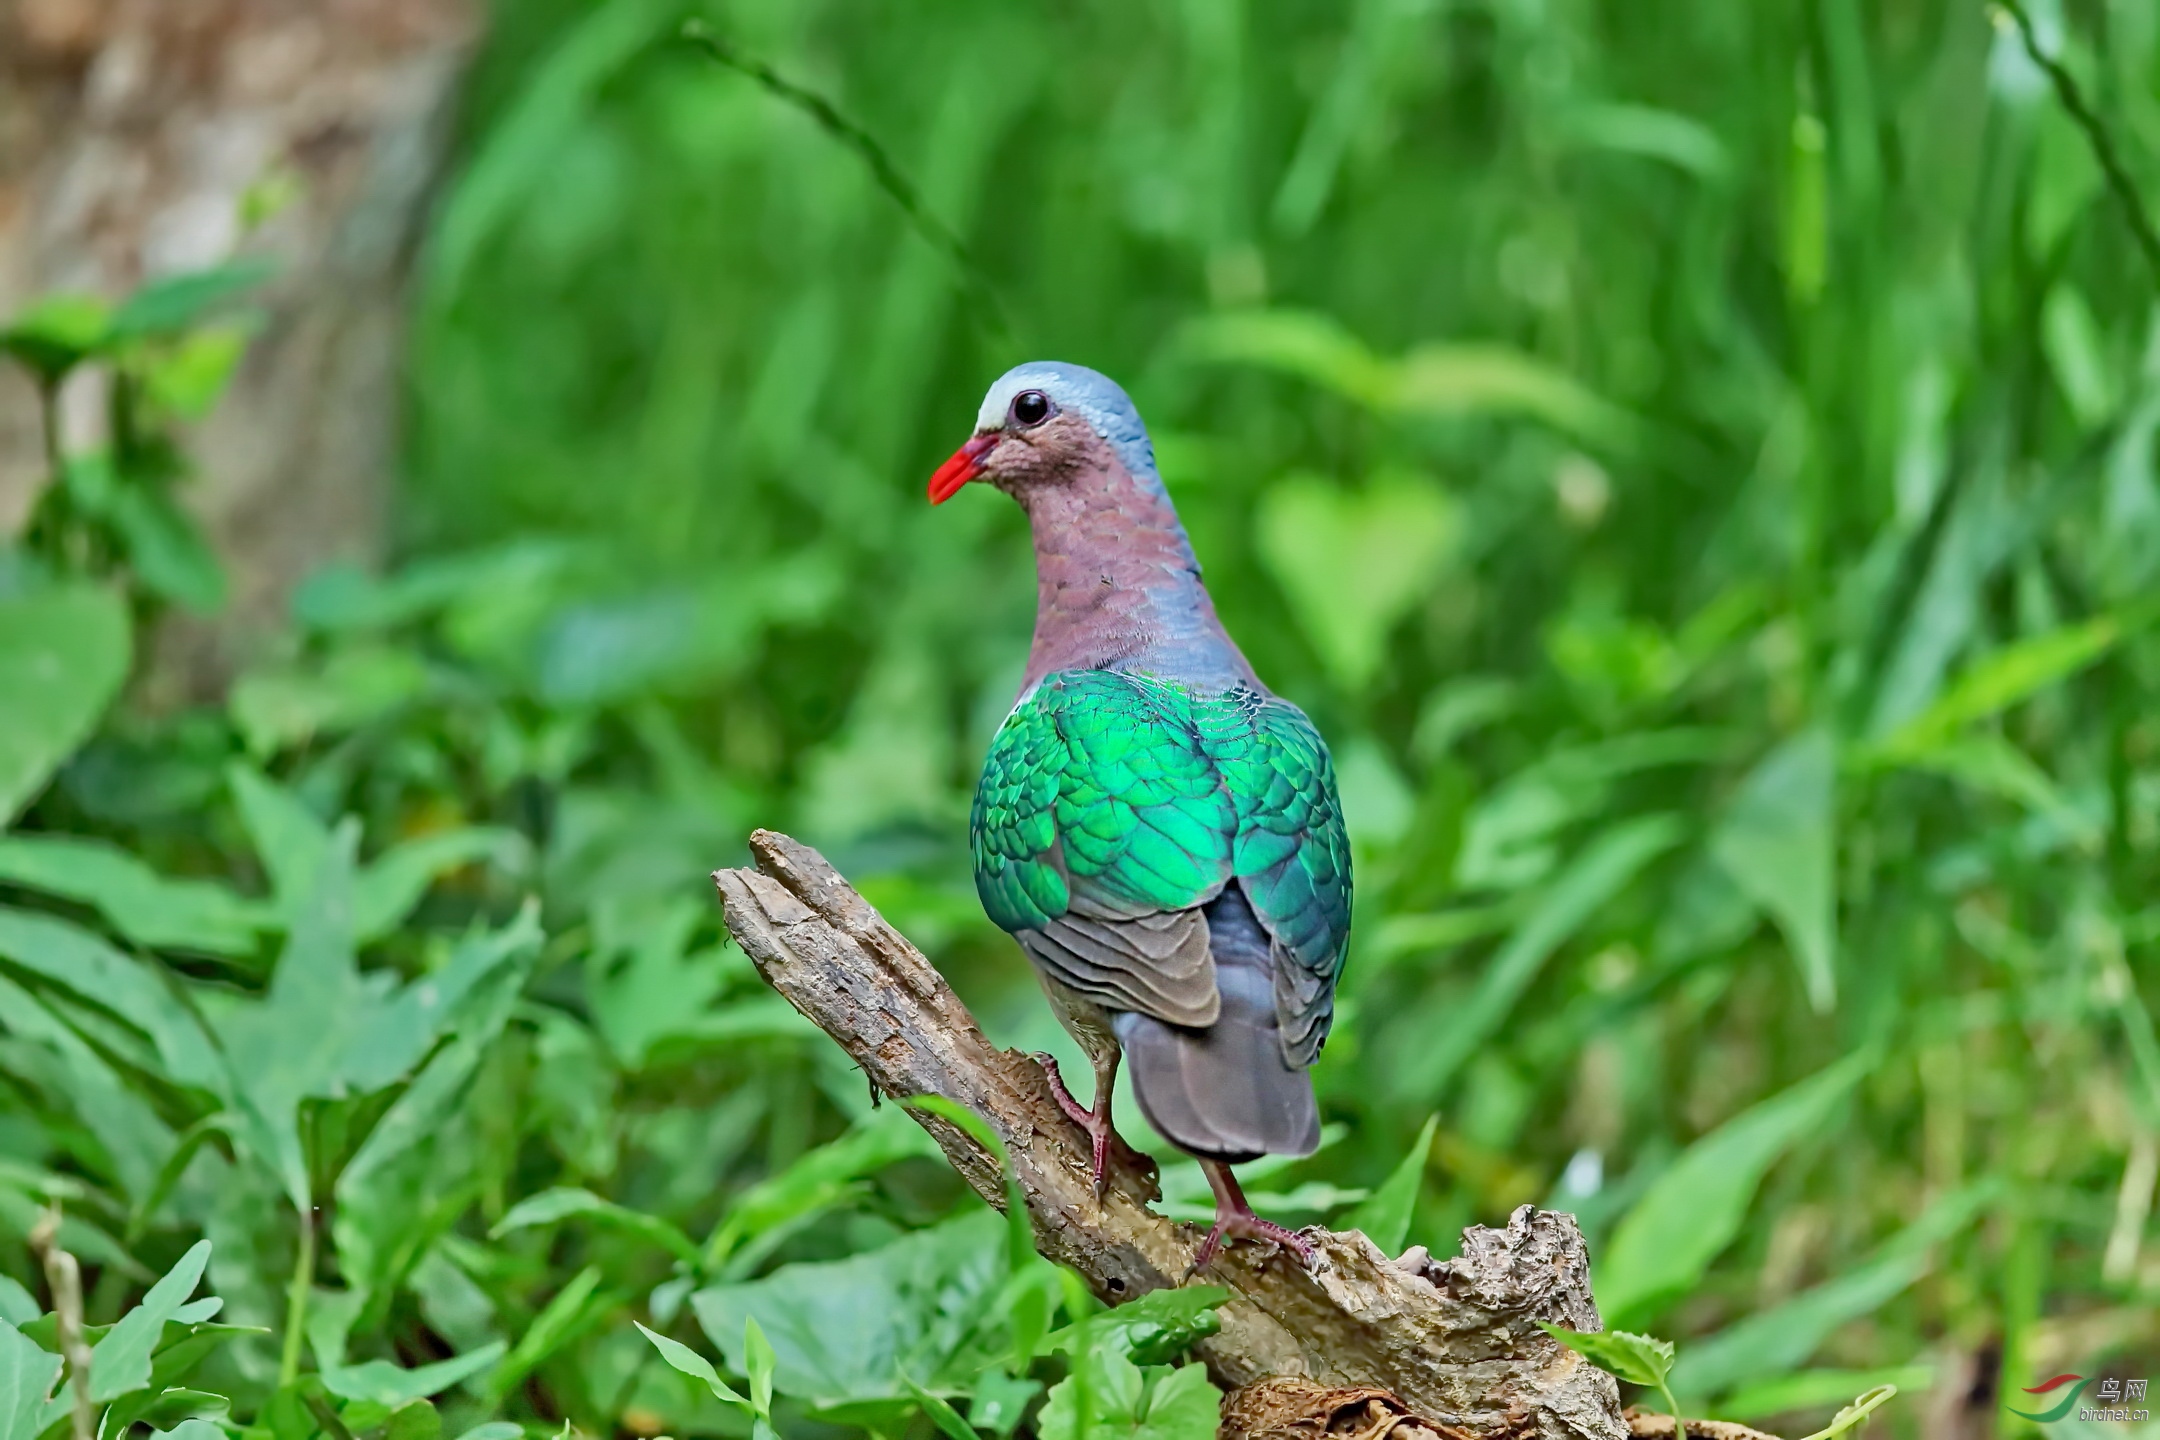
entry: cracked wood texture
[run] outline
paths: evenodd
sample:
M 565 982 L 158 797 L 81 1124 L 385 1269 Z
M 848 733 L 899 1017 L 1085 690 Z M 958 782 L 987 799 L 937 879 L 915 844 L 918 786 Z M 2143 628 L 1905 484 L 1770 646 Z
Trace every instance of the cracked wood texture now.
M 1219 1334 L 1198 1347 L 1214 1378 L 1229 1389 L 1294 1376 L 1336 1413 L 1350 1391 L 1382 1434 L 1410 1425 L 1451 1438 L 1537 1435 L 1542 1440 L 1621 1440 L 1628 1435 L 1613 1379 L 1539 1331 L 1540 1319 L 1587 1331 L 1599 1328 L 1584 1242 L 1571 1216 L 1523 1206 L 1504 1228 L 1469 1227 L 1459 1258 L 1435 1263 L 1418 1251 L 1392 1262 L 1360 1232 L 1307 1231 L 1316 1259 L 1310 1274 L 1272 1247 L 1234 1244 L 1203 1276 L 1231 1290 Z M 1203 1229 L 1170 1221 L 1147 1208 L 1157 1194 L 1153 1162 L 1121 1145 L 1114 1154 L 1105 1195 L 1092 1192 L 1087 1138 L 1055 1105 L 1041 1066 L 1030 1056 L 992 1046 L 937 970 L 811 847 L 762 829 L 749 838 L 757 867 L 716 872 L 728 929 L 776 990 L 841 1045 L 886 1097 L 942 1095 L 981 1116 L 1007 1147 L 1043 1255 L 1078 1272 L 1108 1304 L 1183 1282 Z M 963 1178 L 993 1206 L 1005 1203 L 995 1158 L 957 1127 L 917 1110 L 916 1115 Z M 1226 1434 L 1285 1434 L 1298 1427 L 1290 1392 L 1278 1384 L 1226 1405 Z

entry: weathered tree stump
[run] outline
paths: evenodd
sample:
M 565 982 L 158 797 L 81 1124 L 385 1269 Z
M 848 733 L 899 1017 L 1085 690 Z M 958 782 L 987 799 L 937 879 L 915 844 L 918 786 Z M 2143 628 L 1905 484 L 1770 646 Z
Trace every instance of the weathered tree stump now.
M 1226 1436 L 1356 1435 L 1365 1440 L 1519 1436 L 1553 1440 L 1623 1440 L 1628 1434 L 1614 1379 L 1542 1333 L 1537 1321 L 1599 1329 L 1584 1242 L 1572 1216 L 1522 1206 L 1503 1228 L 1469 1227 L 1457 1258 L 1434 1263 L 1417 1250 L 1394 1262 L 1359 1232 L 1308 1231 L 1316 1260 L 1310 1272 L 1264 1247 L 1233 1245 L 1203 1275 L 1231 1290 L 1220 1333 L 1197 1348 L 1215 1380 L 1234 1392 L 1225 1403 Z M 762 829 L 749 839 L 757 868 L 718 871 L 727 927 L 773 987 L 849 1052 L 885 1096 L 942 1095 L 979 1115 L 1006 1146 L 1042 1254 L 1077 1271 L 1111 1305 L 1185 1280 L 1203 1231 L 1151 1212 L 1157 1193 L 1153 1163 L 1121 1146 L 1102 1198 L 1092 1190 L 1087 1137 L 1054 1104 L 1042 1067 L 1029 1055 L 992 1047 L 938 971 L 812 848 Z M 1003 1176 L 994 1156 L 957 1126 L 915 1111 L 955 1168 L 991 1205 L 1004 1206 Z

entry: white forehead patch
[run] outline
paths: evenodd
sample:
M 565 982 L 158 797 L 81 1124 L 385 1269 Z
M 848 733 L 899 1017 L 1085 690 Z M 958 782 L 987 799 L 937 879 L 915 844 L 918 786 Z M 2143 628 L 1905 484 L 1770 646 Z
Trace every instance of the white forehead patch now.
M 976 424 L 977 431 L 994 430 L 1002 427 L 1013 397 L 1025 389 L 1039 387 L 1043 381 L 1040 375 L 1014 371 L 1001 376 L 990 388 L 979 409 Z

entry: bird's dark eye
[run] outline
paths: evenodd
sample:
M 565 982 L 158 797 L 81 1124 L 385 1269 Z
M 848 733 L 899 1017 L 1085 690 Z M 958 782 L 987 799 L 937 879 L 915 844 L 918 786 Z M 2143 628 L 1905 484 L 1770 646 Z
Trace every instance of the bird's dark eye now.
M 1043 392 L 1034 390 L 1020 392 L 1011 402 L 1011 414 L 1016 425 L 1023 428 L 1030 428 L 1040 424 L 1049 418 L 1053 411 L 1052 403 Z

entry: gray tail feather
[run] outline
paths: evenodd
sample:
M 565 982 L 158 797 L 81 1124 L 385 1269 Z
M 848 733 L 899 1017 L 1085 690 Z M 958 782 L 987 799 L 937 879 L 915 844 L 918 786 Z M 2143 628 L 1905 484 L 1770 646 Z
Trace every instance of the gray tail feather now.
M 1243 1163 L 1264 1154 L 1309 1155 L 1319 1146 L 1319 1120 L 1309 1072 L 1286 1062 L 1275 1004 L 1270 941 L 1235 882 L 1205 908 L 1222 1007 L 1217 1023 L 1204 1028 L 1178 1027 L 1136 1012 L 1117 1012 L 1112 1018 L 1138 1103 L 1153 1128 L 1186 1152 L 1228 1163 Z

